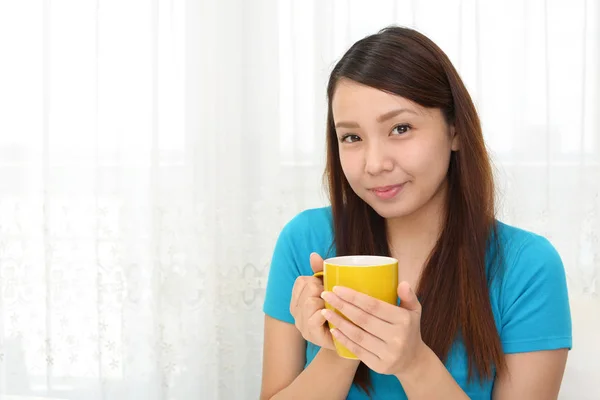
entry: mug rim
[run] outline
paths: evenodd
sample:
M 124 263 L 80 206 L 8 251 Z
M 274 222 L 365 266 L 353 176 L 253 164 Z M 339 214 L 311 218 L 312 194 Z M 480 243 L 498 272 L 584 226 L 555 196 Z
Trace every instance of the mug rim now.
M 324 264 L 328 264 L 333 266 L 346 267 L 378 267 L 393 264 L 397 264 L 398 260 L 392 257 L 385 256 L 369 255 L 348 255 L 346 256 L 338 256 L 329 258 L 324 260 Z

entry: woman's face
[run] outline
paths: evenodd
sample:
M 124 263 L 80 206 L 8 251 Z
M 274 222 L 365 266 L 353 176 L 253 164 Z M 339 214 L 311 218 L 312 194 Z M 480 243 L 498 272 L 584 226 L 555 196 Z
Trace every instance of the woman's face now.
M 422 208 L 441 192 L 445 184 L 451 152 L 458 149 L 458 140 L 453 128 L 447 124 L 440 110 L 425 108 L 405 98 L 363 85 L 347 79 L 341 79 L 337 84 L 332 100 L 332 112 L 339 144 L 339 152 L 342 169 L 354 192 L 384 218 L 395 218 L 407 216 Z

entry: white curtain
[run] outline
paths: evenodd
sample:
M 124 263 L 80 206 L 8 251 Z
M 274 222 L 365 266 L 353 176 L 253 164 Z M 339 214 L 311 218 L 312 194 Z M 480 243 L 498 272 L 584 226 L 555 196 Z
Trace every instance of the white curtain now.
M 567 269 L 574 323 L 574 342 L 561 394 L 564 399 L 600 399 L 597 382 L 600 359 L 600 117 L 600 4 L 594 0 L 485 1 L 465 0 L 424 1 L 160 0 L 0 0 L 0 399 L 26 399 L 32 396 L 62 399 L 256 399 L 260 388 L 263 315 L 261 309 L 272 249 L 282 224 L 303 209 L 327 204 L 321 184 L 324 154 L 325 83 L 333 64 L 354 41 L 393 23 L 416 28 L 428 35 L 446 51 L 465 80 L 481 114 L 485 134 L 497 169 L 501 219 L 548 236 L 560 251 Z

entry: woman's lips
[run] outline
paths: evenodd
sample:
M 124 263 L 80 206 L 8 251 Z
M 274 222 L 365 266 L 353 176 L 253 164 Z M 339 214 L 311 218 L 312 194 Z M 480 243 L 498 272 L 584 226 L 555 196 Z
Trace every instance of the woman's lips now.
M 377 197 L 384 200 L 388 200 L 396 196 L 402 189 L 404 185 L 405 184 L 398 184 L 400 185 L 395 185 L 380 187 L 378 187 L 370 189 Z

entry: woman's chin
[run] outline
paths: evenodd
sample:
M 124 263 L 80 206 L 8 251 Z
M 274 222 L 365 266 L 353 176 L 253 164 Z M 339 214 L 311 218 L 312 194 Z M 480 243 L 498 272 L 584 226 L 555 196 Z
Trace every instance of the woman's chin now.
M 388 219 L 401 218 L 411 214 L 413 210 L 412 210 L 405 204 L 401 204 L 405 202 L 380 203 L 382 202 L 369 202 L 368 204 L 372 207 L 375 212 L 383 218 Z

